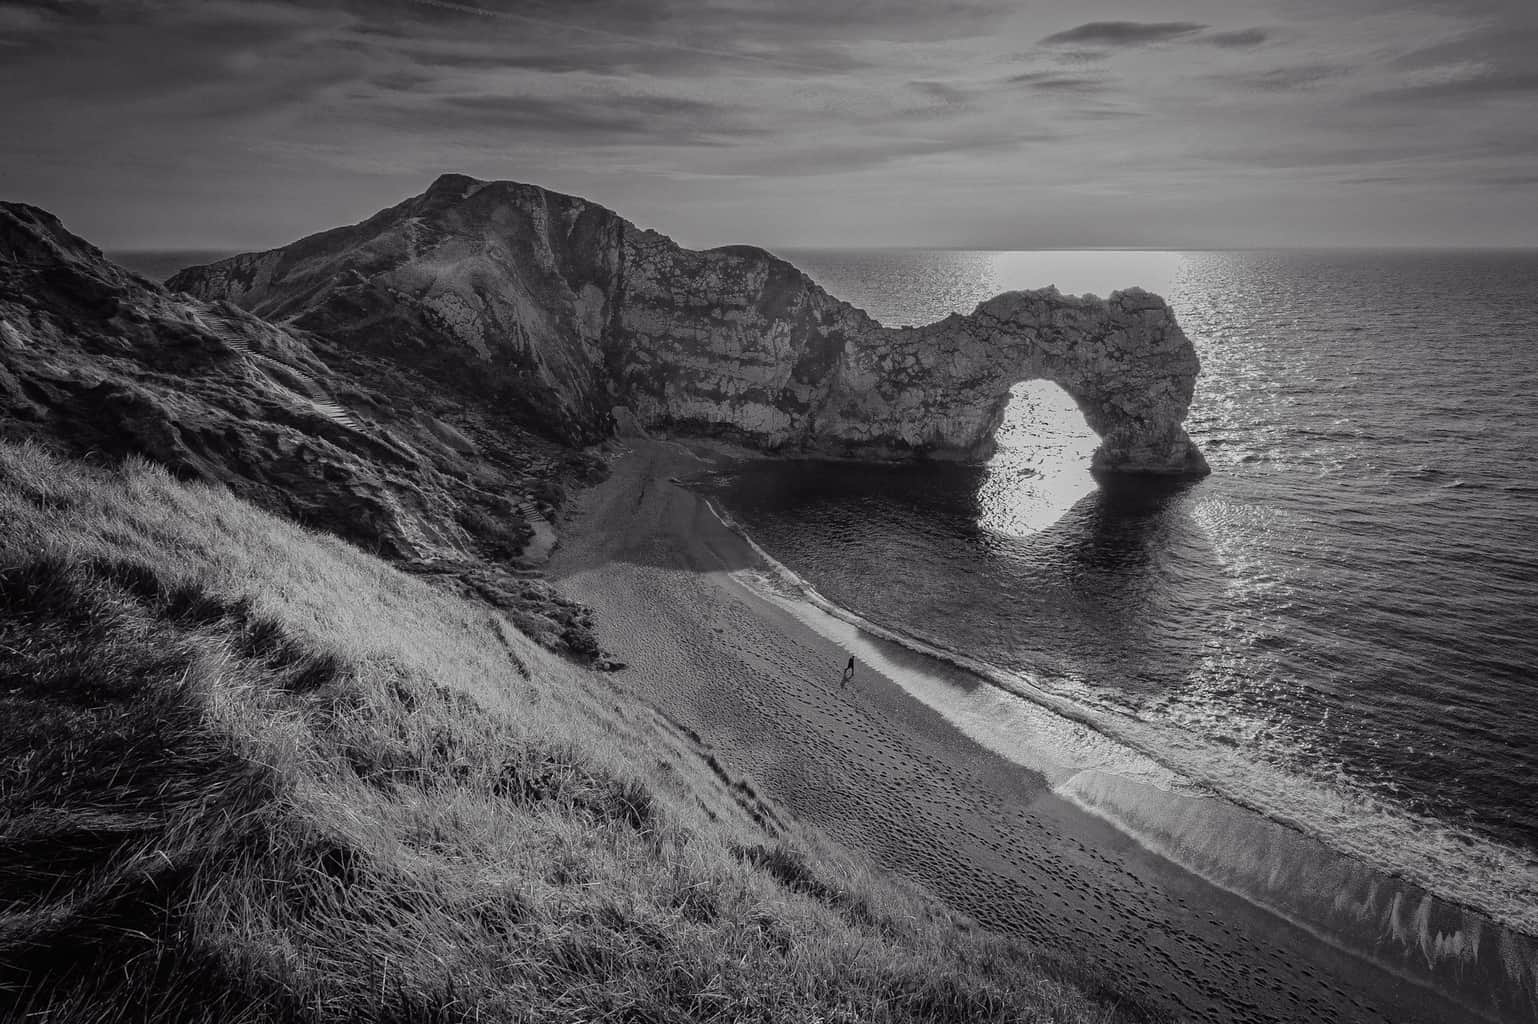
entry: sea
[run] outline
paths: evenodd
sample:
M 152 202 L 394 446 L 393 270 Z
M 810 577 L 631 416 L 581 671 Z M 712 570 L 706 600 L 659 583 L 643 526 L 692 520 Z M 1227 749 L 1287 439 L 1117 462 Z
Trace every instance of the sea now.
M 782 459 L 747 462 L 706 482 L 714 497 L 766 552 L 830 604 L 919 648 L 966 665 L 1012 698 L 1040 702 L 1164 767 L 1186 788 L 1239 804 L 1363 863 L 1530 935 L 1538 935 L 1538 414 L 1538 252 L 1456 251 L 1036 252 L 821 250 L 779 252 L 828 290 L 890 325 L 929 323 L 1006 290 L 1045 287 L 1101 295 L 1135 284 L 1166 297 L 1203 362 L 1187 427 L 1214 470 L 1209 478 L 1180 485 L 1098 484 L 1087 471 L 1096 440 L 1069 396 L 1047 381 L 1016 385 L 995 455 L 986 465 L 869 466 Z

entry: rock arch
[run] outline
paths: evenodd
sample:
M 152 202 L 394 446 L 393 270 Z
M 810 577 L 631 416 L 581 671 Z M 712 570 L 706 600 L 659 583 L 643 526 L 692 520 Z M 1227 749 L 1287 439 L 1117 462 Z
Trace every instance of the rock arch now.
M 985 459 L 992 453 L 1013 385 L 1026 380 L 1049 380 L 1070 395 L 1101 442 L 1092 467 L 1103 473 L 1206 474 L 1206 461 L 1183 429 L 1200 366 L 1194 350 L 1163 299 L 1137 289 L 1114 293 L 1109 299 L 1066 296 L 1050 289 L 1002 294 L 979 305 L 973 313 L 912 329 L 879 328 L 857 339 L 839 385 L 809 433 L 810 441 L 969 460 Z
M 625 237 L 624 289 L 608 364 L 616 369 L 615 396 L 648 424 L 683 430 L 723 431 L 758 446 L 862 458 L 945 458 L 979 462 L 992 454 L 1013 385 L 1024 380 L 1049 379 L 1070 394 L 1101 442 L 1091 466 L 1097 472 L 1200 476 L 1209 472 L 1204 458 L 1182 428 L 1200 366 L 1195 352 L 1164 300 L 1135 287 L 1106 298 L 1065 296 L 1053 288 L 1005 293 L 981 303 L 974 312 L 919 327 L 889 328 L 830 295 L 791 265 L 759 249 L 742 246 L 693 253 L 652 232 Z

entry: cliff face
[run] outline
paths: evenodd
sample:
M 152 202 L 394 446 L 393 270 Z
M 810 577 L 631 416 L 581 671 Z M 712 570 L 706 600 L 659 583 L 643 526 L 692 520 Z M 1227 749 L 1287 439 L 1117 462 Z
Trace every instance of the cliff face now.
M 988 456 L 1013 383 L 1038 378 L 1052 379 L 1072 395 L 1103 442 L 1094 462 L 1103 471 L 1204 474 L 1208 467 L 1182 428 L 1199 367 L 1194 351 L 1163 300 L 1135 289 L 1103 299 L 1065 297 L 1052 290 L 1001 294 L 967 315 L 914 329 L 883 328 L 862 311 L 830 296 L 791 265 L 751 246 L 693 252 L 589 202 L 531 186 L 446 175 L 424 193 L 357 225 L 315 235 L 282 249 L 182 271 L 168 285 L 208 299 L 225 298 L 265 317 L 304 327 L 353 348 L 391 356 L 502 405 L 521 421 L 566 440 L 586 441 L 607 433 L 611 406 L 629 406 L 644 425 L 725 434 L 766 449 L 884 458 L 919 456 L 977 459 Z
M 558 480 L 585 473 L 584 458 L 520 431 L 516 425 L 468 405 L 460 395 L 434 389 L 398 373 L 379 373 L 326 356 L 317 339 L 294 327 L 274 325 L 228 303 L 208 303 L 168 291 L 117 266 L 43 210 L 0 202 L 0 438 L 36 441 L 64 454 L 111 460 L 140 455 L 184 477 L 223 485 L 257 505 L 347 539 L 408 569 L 431 574 L 504 605 L 525 630 L 555 646 L 593 653 L 582 610 L 530 575 L 521 557 L 530 533 L 518 505 L 559 502 Z
M 530 186 L 503 184 L 490 188 L 466 178 L 446 175 L 425 192 L 358 225 L 323 232 L 281 249 L 238 257 L 178 274 L 167 285 L 206 299 L 227 299 L 269 320 L 310 330 L 358 351 L 392 358 L 476 398 L 491 400 L 529 425 L 570 441 L 597 440 L 608 406 L 601 383 L 601 341 L 611 316 L 610 299 L 619 291 L 621 220 L 607 210 Z

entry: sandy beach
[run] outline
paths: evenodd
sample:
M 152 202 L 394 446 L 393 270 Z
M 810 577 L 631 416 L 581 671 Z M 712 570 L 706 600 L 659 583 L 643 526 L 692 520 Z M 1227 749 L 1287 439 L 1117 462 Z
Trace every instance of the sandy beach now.
M 562 590 L 594 608 L 604 645 L 629 666 L 616 678 L 709 741 L 732 770 L 749 775 L 797 816 L 982 922 L 1080 957 L 1135 1002 L 1178 1019 L 1221 1021 L 1519 1021 L 1535 1019 L 1538 958 L 1533 940 L 1334 853 L 1310 838 L 1225 802 L 1180 789 L 1152 763 L 1095 743 L 1082 727 L 996 689 L 958 667 L 890 642 L 772 584 L 775 567 L 684 483 L 719 456 L 663 441 L 630 438 L 606 482 L 578 496 L 548 570 Z M 852 653 L 859 661 L 854 681 L 845 687 L 840 672 Z

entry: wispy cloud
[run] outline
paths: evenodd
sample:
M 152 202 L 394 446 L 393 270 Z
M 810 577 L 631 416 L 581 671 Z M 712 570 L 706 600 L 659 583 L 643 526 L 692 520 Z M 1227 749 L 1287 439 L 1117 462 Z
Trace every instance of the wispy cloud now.
M 685 97 L 602 92 L 584 95 L 546 96 L 452 95 L 380 109 L 381 119 L 395 119 L 403 126 L 431 121 L 436 132 L 490 133 L 494 136 L 527 140 L 563 140 L 570 144 L 674 146 L 712 146 L 772 134 L 769 129 L 752 124 L 750 112 L 737 105 Z
M 1031 71 L 1010 76 L 1007 81 L 1012 84 L 1026 86 L 1032 89 L 1045 92 L 1092 93 L 1101 92 L 1107 90 L 1109 78 L 1102 75 L 1081 75 L 1065 74 L 1053 71 Z
M 1194 35 L 1204 30 L 1207 25 L 1191 22 L 1096 21 L 1083 24 L 1045 37 L 1040 42 L 1048 46 L 1063 46 L 1134 47 L 1175 40 Z
M 1416 82 L 1394 91 L 1399 97 L 1426 100 L 1444 100 L 1478 102 L 1505 98 L 1538 99 L 1538 70 L 1523 68 L 1491 68 L 1472 73 L 1452 74 L 1437 80 Z
M 970 91 L 947 83 L 936 81 L 913 81 L 908 84 L 923 95 L 950 105 L 957 105 L 967 102 L 971 97 Z
M 1403 206 L 1378 208 L 1368 178 L 1415 198 L 1418 217 L 1481 202 L 1499 231 L 1538 230 L 1538 214 L 1507 211 L 1501 188 L 1530 197 L 1524 167 L 1538 164 L 1538 124 L 1520 114 L 1538 99 L 1538 6 L 1530 0 L 1352 0 L 1349 11 L 1333 0 L 1197 0 L 1153 9 L 1141 0 L 1105 0 L 1088 22 L 1071 3 L 1023 6 L 1016 0 L 709 0 L 0 0 L 0 188 L 64 213 L 107 243 L 274 244 L 326 224 L 358 218 L 419 188 L 445 167 L 554 185 L 704 241 L 844 240 L 889 243 L 1066 244 L 1113 235 L 1134 221 L 1152 231 L 1205 225 L 1221 244 L 1257 244 L 1307 231 L 1403 231 Z M 1111 196 L 1140 201 L 1136 211 L 1113 209 Z M 1351 216 L 1329 203 L 1349 190 Z
M 1246 29 L 1205 33 L 1200 37 L 1199 41 L 1213 46 L 1236 49 L 1257 47 L 1263 45 L 1272 38 L 1273 33 L 1261 28 L 1248 28 Z
M 1327 63 L 1307 63 L 1305 64 L 1223 73 L 1212 76 L 1213 80 L 1230 87 L 1267 92 L 1284 92 L 1310 88 L 1350 73 L 1351 67 Z

